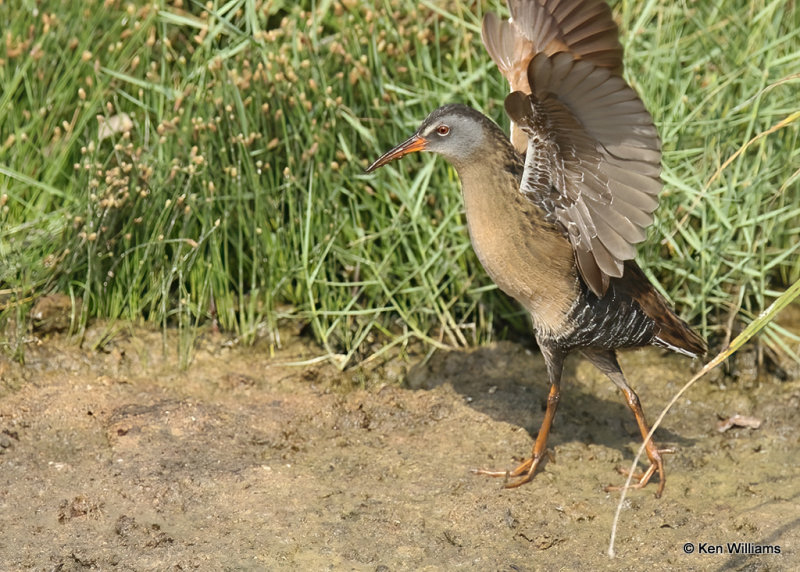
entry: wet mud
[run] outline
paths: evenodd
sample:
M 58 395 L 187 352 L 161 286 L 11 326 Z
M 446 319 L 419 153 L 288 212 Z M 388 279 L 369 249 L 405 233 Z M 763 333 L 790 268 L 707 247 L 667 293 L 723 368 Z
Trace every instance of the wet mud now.
M 629 466 L 639 444 L 636 423 L 614 385 L 577 356 L 567 363 L 561 403 L 549 444 L 552 454 L 533 482 L 516 489 L 503 489 L 501 480 L 472 474 L 474 468 L 511 469 L 529 453 L 543 413 L 547 389 L 544 362 L 538 353 L 507 341 L 471 350 L 434 353 L 428 360 L 412 351 L 344 374 L 328 364 L 292 365 L 316 357 L 320 350 L 296 338 L 272 353 L 269 347 L 235 348 L 219 335 L 206 335 L 187 370 L 180 370 L 173 347 L 164 348 L 161 333 L 133 329 L 95 351 L 82 350 L 58 334 L 26 349 L 26 365 L 0 360 L 0 551 L 4 570 L 517 570 L 591 569 L 790 570 L 800 563 L 799 380 L 760 376 L 742 366 L 736 376 L 715 375 L 696 384 L 670 413 L 656 435 L 659 445 L 677 449 L 668 459 L 665 496 L 655 500 L 656 483 L 628 494 L 618 531 L 615 560 L 605 555 L 619 493 L 604 493 L 604 486 L 624 482 L 616 467 Z M 653 349 L 621 354 L 621 364 L 652 420 L 699 364 Z M 780 554 L 735 554 L 732 550 L 764 551 Z

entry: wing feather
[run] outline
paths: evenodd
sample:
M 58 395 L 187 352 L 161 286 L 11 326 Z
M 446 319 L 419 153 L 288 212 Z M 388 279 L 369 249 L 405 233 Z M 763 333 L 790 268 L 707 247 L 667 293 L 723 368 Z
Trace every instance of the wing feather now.
M 520 191 L 531 200 L 547 206 L 551 218 L 562 225 L 571 241 L 580 273 L 595 294 L 604 295 L 611 277 L 621 277 L 625 261 L 634 258 L 636 244 L 644 240 L 661 188 L 660 173 L 661 143 L 652 119 L 635 92 L 622 78 L 622 49 L 611 11 L 604 0 L 507 0 L 511 18 L 505 21 L 490 13 L 483 20 L 482 37 L 486 48 L 513 90 L 506 100 L 506 109 L 512 121 L 511 140 L 519 152 L 527 155 Z
M 503 20 L 491 12 L 484 16 L 481 34 L 486 49 L 510 85 L 511 91 L 531 92 L 527 72 L 530 61 L 538 54 L 552 55 L 561 52 L 569 52 L 577 59 L 585 60 L 616 75 L 621 75 L 623 67 L 623 50 L 618 38 L 618 29 L 607 4 L 602 0 L 507 0 L 511 19 Z M 527 138 L 513 122 L 511 128 L 511 141 L 521 154 L 527 150 Z
M 551 216 L 565 228 L 574 250 L 579 271 L 592 290 L 601 297 L 606 291 L 610 278 L 622 276 L 625 261 L 635 258 L 635 244 L 644 241 L 661 190 L 660 171 L 661 148 L 659 138 L 651 117 L 634 91 L 623 79 L 607 70 L 562 51 L 552 55 L 538 54 L 530 61 L 527 79 L 533 93 L 512 92 L 506 99 L 506 111 L 527 137 L 526 161 L 520 191 L 534 202 L 551 205 Z

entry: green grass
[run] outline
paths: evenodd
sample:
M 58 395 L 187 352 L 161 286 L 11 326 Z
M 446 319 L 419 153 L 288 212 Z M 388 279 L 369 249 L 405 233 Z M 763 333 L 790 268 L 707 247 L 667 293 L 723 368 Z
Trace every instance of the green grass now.
M 214 321 L 245 343 L 276 334 L 281 319 L 305 322 L 330 355 L 343 365 L 374 355 L 390 345 L 420 338 L 433 346 L 481 343 L 511 328 L 526 329 L 526 319 L 487 279 L 469 246 L 456 177 L 443 161 L 408 159 L 365 177 L 362 169 L 381 152 L 408 136 L 427 113 L 444 102 L 465 101 L 505 125 L 502 102 L 506 89 L 479 41 L 479 22 L 485 9 L 506 12 L 496 3 L 381 2 L 372 8 L 360 2 L 233 1 L 201 3 L 39 2 L 0 3 L 0 195 L 0 322 L 25 324 L 34 297 L 57 290 L 85 300 L 73 326 L 80 335 L 89 317 L 153 323 L 165 329 L 179 327 L 186 356 L 199 327 Z M 626 50 L 626 73 L 654 115 L 664 141 L 664 195 L 649 242 L 639 250 L 642 265 L 687 318 L 709 334 L 723 334 L 732 313 L 745 324 L 800 276 L 800 151 L 798 110 L 800 10 L 792 0 L 662 3 L 622 0 L 614 4 Z M 26 327 L 8 328 L 0 335 L 7 353 L 23 355 Z M 766 334 L 773 344 L 785 343 L 774 329 Z M 99 128 L 104 121 L 122 128 Z

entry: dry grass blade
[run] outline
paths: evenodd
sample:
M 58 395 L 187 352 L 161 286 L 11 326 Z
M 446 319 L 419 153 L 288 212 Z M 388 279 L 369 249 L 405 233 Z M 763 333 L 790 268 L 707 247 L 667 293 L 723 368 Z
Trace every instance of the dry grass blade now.
M 707 373 L 722 363 L 732 355 L 756 334 L 772 321 L 779 312 L 800 295 L 800 280 L 798 280 L 778 298 L 752 322 L 722 351 L 710 361 L 677 392 L 661 412 L 653 424 L 650 431 L 640 447 L 631 465 L 626 482 L 622 489 L 612 525 L 611 534 L 608 550 L 609 557 L 615 558 L 615 543 L 621 512 L 637 466 L 645 450 L 645 445 L 652 437 L 669 411 L 685 392 Z

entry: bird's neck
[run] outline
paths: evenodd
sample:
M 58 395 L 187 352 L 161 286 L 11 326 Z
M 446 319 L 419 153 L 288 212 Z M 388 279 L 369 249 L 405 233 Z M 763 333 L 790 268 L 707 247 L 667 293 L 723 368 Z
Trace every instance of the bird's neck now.
M 517 152 L 507 137 L 498 126 L 488 120 L 483 134 L 487 144 L 482 145 L 483 152 L 466 160 L 449 160 L 459 175 L 468 218 L 478 214 L 490 217 L 505 205 L 511 205 L 513 196 L 518 194 L 524 168 L 524 159 Z
M 500 127 L 485 116 L 480 137 L 481 141 L 480 150 L 467 157 L 448 157 L 448 161 L 453 165 L 463 182 L 479 180 L 488 173 L 498 173 L 503 172 L 516 178 L 518 188 L 524 168 L 524 159 L 516 150 L 506 135 Z

